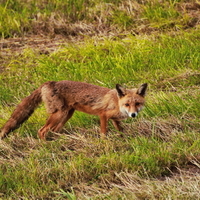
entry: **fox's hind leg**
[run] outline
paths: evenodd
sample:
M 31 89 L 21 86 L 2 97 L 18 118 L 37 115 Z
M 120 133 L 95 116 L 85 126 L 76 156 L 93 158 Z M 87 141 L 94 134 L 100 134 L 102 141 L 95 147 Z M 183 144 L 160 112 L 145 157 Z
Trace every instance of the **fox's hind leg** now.
M 66 111 L 58 111 L 54 113 L 51 114 L 47 120 L 46 124 L 40 129 L 38 130 L 38 134 L 39 138 L 45 140 L 46 138 L 46 133 L 47 135 L 48 131 L 59 132 L 67 121 L 71 118 L 74 112 L 74 109 L 71 109 Z
M 67 115 L 64 115 L 64 116 L 54 129 L 50 129 L 55 132 L 59 132 L 63 127 L 66 122 L 71 118 L 74 113 L 75 110 L 74 109 L 70 109 Z

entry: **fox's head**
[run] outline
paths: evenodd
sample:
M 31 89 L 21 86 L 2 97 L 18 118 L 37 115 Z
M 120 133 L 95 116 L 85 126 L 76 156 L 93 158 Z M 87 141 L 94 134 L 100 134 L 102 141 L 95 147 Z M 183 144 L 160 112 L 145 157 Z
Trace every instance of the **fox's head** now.
M 121 113 L 125 116 L 133 117 L 133 118 L 137 116 L 139 111 L 143 108 L 145 101 L 144 97 L 145 97 L 147 89 L 147 83 L 143 83 L 138 89 L 126 89 L 122 87 L 122 86 L 118 84 L 116 85 L 116 89 L 118 94 L 119 100 L 119 106 Z

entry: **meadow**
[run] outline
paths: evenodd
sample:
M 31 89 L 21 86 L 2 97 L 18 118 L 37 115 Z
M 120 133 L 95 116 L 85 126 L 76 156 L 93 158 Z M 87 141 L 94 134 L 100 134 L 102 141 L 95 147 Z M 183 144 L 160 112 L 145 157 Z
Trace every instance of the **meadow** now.
M 198 15 L 200 4 L 196 1 L 151 1 L 103 0 L 89 1 L 85 0 L 75 1 L 54 0 L 50 1 L 31 1 L 3 0 L 0 6 L 1 13 L 0 20 L 1 47 L 0 60 L 0 126 L 4 124 L 20 101 L 43 83 L 50 80 L 70 80 L 86 82 L 110 88 L 114 88 L 117 82 L 128 88 L 137 87 L 144 82 L 149 84 L 145 109 L 134 119 L 128 119 L 123 122 L 124 131 L 123 135 L 115 130 L 110 122 L 109 127 L 109 132 L 106 139 L 99 138 L 99 121 L 97 117 L 78 112 L 67 122 L 63 130 L 59 133 L 49 133 L 49 141 L 42 141 L 37 138 L 37 130 L 45 123 L 47 116 L 44 105 L 39 106 L 32 116 L 18 129 L 13 132 L 4 140 L 0 141 L 0 199 L 45 199 L 91 200 L 96 199 L 126 200 L 145 199 L 195 199 L 200 199 L 200 106 L 200 31 Z M 36 34 L 41 40 L 41 45 L 32 41 Z

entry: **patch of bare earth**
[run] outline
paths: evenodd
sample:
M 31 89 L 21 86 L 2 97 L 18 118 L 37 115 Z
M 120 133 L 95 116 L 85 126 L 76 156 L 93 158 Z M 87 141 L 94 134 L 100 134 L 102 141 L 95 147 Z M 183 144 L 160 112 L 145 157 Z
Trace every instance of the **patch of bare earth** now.
M 14 38 L 2 39 L 0 42 L 1 55 L 2 57 L 4 56 L 11 55 L 15 53 L 20 53 L 25 49 L 29 48 L 33 49 L 38 50 L 42 53 L 40 54 L 47 54 L 52 52 L 59 48 L 62 45 L 68 41 L 67 39 L 59 35 L 53 38 L 43 35 L 29 35 L 27 36 Z
M 186 14 L 190 17 L 190 21 L 187 24 L 186 28 L 194 27 L 200 24 L 200 3 L 197 1 L 195 2 L 179 3 L 177 7 L 178 7 L 178 9 L 181 13 Z

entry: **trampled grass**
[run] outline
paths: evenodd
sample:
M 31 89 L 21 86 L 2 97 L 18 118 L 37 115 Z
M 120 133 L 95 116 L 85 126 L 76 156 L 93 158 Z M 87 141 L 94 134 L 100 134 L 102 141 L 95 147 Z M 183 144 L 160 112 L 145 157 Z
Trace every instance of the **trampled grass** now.
M 146 106 L 136 119 L 128 119 L 123 122 L 125 130 L 123 134 L 117 132 L 110 122 L 108 137 L 104 139 L 99 139 L 99 121 L 97 117 L 77 112 L 66 124 L 62 133 L 49 133 L 51 141 L 44 142 L 37 139 L 37 130 L 45 123 L 47 116 L 44 106 L 40 106 L 30 118 L 18 129 L 12 133 L 4 140 L 0 142 L 0 199 L 123 199 L 200 199 L 199 187 L 200 179 L 200 141 L 199 137 L 200 127 L 199 101 L 200 97 L 200 58 L 199 27 L 186 31 L 172 32 L 179 30 L 189 22 L 187 5 L 182 1 L 169 1 L 161 5 L 154 1 L 143 1 L 143 3 L 127 1 L 111 1 L 52 1 L 44 6 L 43 1 L 35 1 L 28 5 L 22 1 L 4 1 L 0 8 L 4 10 L 0 22 L 6 27 L 0 30 L 3 38 L 14 35 L 27 34 L 34 26 L 29 20 L 26 28 L 22 25 L 27 16 L 36 16 L 42 20 L 48 20 L 54 11 L 55 19 L 61 20 L 61 14 L 75 23 L 79 22 L 92 23 L 95 16 L 101 17 L 101 22 L 127 32 L 121 35 L 117 34 L 110 37 L 89 37 L 84 35 L 84 39 L 76 41 L 64 41 L 52 51 L 43 51 L 39 48 L 25 48 L 17 52 L 5 52 L 3 46 L 0 58 L 1 67 L 0 80 L 0 125 L 2 126 L 10 116 L 14 108 L 21 100 L 46 81 L 53 80 L 69 80 L 82 81 L 114 89 L 116 82 L 128 87 L 136 87 L 145 82 L 149 84 Z M 133 35 L 129 28 L 135 31 L 141 30 L 141 24 L 151 28 L 156 25 L 156 30 L 161 31 L 150 35 Z M 185 6 L 185 15 L 180 15 L 180 4 Z M 127 14 L 131 7 L 133 11 L 138 7 L 138 14 L 133 16 L 134 12 Z M 129 24 L 134 16 L 138 24 Z M 197 4 L 193 2 L 194 10 L 198 8 Z M 109 13 L 103 17 L 106 8 Z M 16 18 L 19 11 L 21 19 Z M 2 20 L 9 22 L 6 26 Z M 16 20 L 16 28 L 12 23 Z M 182 22 L 183 18 L 188 20 Z

